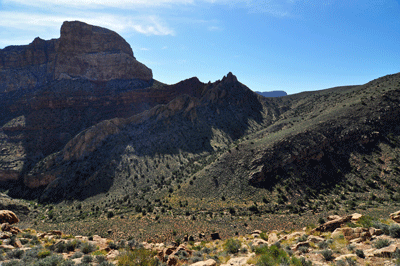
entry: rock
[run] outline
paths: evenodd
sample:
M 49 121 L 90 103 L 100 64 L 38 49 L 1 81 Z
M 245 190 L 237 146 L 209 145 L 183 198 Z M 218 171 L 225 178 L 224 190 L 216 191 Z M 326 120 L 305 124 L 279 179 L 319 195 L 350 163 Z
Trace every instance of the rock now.
M 15 249 L 15 247 L 11 245 L 7 245 L 3 244 L 1 246 L 0 244 L 0 249 L 5 250 L 11 250 Z
M 55 235 L 61 236 L 62 235 L 62 231 L 58 230 L 53 230 L 49 231 L 50 234 Z
M 217 240 L 221 239 L 219 233 L 211 233 L 211 239 L 213 240 Z
M 335 258 L 334 261 L 336 262 L 341 261 L 339 260 L 345 261 L 349 258 L 355 260 L 357 260 L 357 257 L 358 259 L 357 255 L 353 254 L 344 254 L 346 255 L 341 255 Z
M 170 266 L 174 266 L 178 264 L 178 258 L 175 256 L 169 256 L 167 261 L 167 265 Z
M 261 230 L 254 230 L 251 234 L 251 235 L 256 234 L 260 235 L 262 232 Z
M 370 228 L 369 231 L 372 237 L 373 236 L 379 236 L 383 234 L 384 233 L 382 229 Z
M 268 245 L 268 242 L 262 239 L 254 239 L 252 243 L 254 244 L 252 245 L 256 247 L 264 245 Z
M 351 215 L 351 220 L 352 222 L 356 222 L 360 220 L 363 216 L 363 215 L 358 213 L 354 213 L 352 214 Z
M 0 235 L 0 239 L 9 239 L 12 235 L 12 233 L 8 232 L 1 232 Z
M 249 260 L 249 257 L 239 257 L 235 258 L 231 258 L 226 264 L 221 264 L 221 266 L 238 266 L 247 265 L 247 261 Z
M 310 241 L 303 241 L 305 242 L 300 242 L 296 244 L 293 246 L 293 250 L 297 251 L 299 249 L 297 248 L 304 247 L 310 247 Z
M 273 232 L 269 234 L 268 237 L 268 244 L 271 245 L 277 242 L 278 241 L 278 237 L 276 233 L 274 232 Z
M 0 222 L 1 224 L 6 223 L 11 224 L 18 223 L 19 221 L 19 220 L 15 213 L 11 211 L 7 210 L 0 210 Z
M 328 221 L 336 220 L 341 218 L 341 216 L 337 215 L 329 215 L 327 218 Z
M 216 261 L 212 259 L 209 259 L 205 261 L 200 261 L 189 265 L 193 266 L 216 266 L 217 264 L 217 262 Z
M 1 226 L 1 230 L 4 232 L 9 232 L 13 234 L 17 234 L 21 232 L 22 232 L 18 227 L 12 226 L 11 226 L 7 223 L 3 223 Z
M 120 253 L 118 250 L 110 250 L 106 256 L 107 260 L 115 260 Z
M 308 241 L 315 243 L 319 243 L 325 241 L 325 239 L 321 237 L 311 235 L 308 237 Z
M 148 81 L 152 79 L 152 71 L 144 65 L 136 60 L 130 46 L 123 38 L 113 31 L 103 28 L 76 21 L 65 21 L 61 27 L 61 31 L 60 38 L 47 41 L 37 38 L 30 45 L 6 47 L 5 49 L 0 50 L 0 56 L 3 60 L 0 61 L 0 92 L 10 91 L 20 89 L 24 89 L 42 84 L 54 79 L 66 79 L 85 78 L 90 80 L 105 81 L 116 79 L 139 79 Z
M 344 216 L 346 217 L 341 217 L 341 218 L 326 222 L 326 223 L 320 225 L 316 228 L 312 230 L 312 233 L 318 231 L 320 232 L 333 231 L 337 228 L 338 228 L 343 224 L 349 221 L 350 221 L 352 216 Z
M 390 218 L 394 221 L 398 223 L 400 223 L 400 211 L 398 211 L 390 214 Z
M 392 244 L 388 246 L 380 249 L 375 250 L 373 253 L 374 256 L 377 257 L 385 257 L 387 258 L 392 256 L 399 248 L 399 244 Z

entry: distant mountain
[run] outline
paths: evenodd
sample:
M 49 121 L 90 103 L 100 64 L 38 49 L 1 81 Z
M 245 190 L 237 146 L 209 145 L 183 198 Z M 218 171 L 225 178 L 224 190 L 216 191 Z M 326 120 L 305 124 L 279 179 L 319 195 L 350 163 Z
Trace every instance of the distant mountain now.
M 153 79 L 150 70 L 136 61 L 123 40 L 107 30 L 85 24 L 67 25 L 67 33 L 69 27 L 81 26 L 86 30 L 92 30 L 97 37 L 77 40 L 61 51 L 58 43 L 39 45 L 6 48 L 0 51 L 0 77 L 9 77 L 0 81 L 0 188 L 15 197 L 35 199 L 45 202 L 57 202 L 65 200 L 85 200 L 96 202 L 105 207 L 117 207 L 123 199 L 131 199 L 138 208 L 162 202 L 175 213 L 216 211 L 222 213 L 231 207 L 241 213 L 296 213 L 308 211 L 321 212 L 329 209 L 354 208 L 355 204 L 365 207 L 379 197 L 379 202 L 400 200 L 400 161 L 399 157 L 400 145 L 400 74 L 389 75 L 359 86 L 340 87 L 279 97 L 262 97 L 244 85 L 231 72 L 216 82 L 203 83 L 194 77 L 169 86 Z M 124 68 L 116 70 L 113 66 L 117 58 L 129 58 L 126 65 L 130 75 L 125 75 Z M 33 57 L 30 49 L 37 48 L 39 58 Z M 40 71 L 31 77 L 20 78 L 33 71 Z M 52 60 L 52 51 L 63 52 Z M 73 62 L 86 62 L 76 69 Z M 117 38 L 118 42 L 106 41 L 108 37 Z M 102 45 L 88 45 L 94 40 Z M 95 34 L 107 34 L 101 38 Z
M 287 93 L 284 91 L 277 91 L 263 92 L 255 91 L 256 93 L 265 97 L 278 97 L 287 96 Z

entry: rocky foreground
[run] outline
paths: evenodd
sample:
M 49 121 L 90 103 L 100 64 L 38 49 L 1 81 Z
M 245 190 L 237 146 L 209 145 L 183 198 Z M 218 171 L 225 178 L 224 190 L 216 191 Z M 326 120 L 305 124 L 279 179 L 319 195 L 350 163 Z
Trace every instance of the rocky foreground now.
M 1 265 L 166 265 L 170 266 L 181 265 L 209 266 L 220 265 L 226 266 L 253 265 L 265 266 L 274 265 L 400 265 L 400 211 L 392 214 L 388 220 L 379 220 L 356 213 L 348 216 L 327 216 L 327 222 L 321 220 L 321 225 L 307 227 L 300 231 L 279 231 L 263 232 L 257 229 L 248 235 L 222 240 L 217 232 L 211 235 L 212 241 L 193 242 L 194 236 L 187 236 L 183 242 L 158 243 L 138 242 L 133 239 L 114 241 L 97 235 L 89 236 L 74 236 L 64 234 L 60 231 L 38 232 L 32 229 L 26 229 L 22 230 L 15 226 L 20 220 L 12 211 L 4 210 L 0 212 L 1 231 L 0 236 L 0 253 Z M 205 239 L 204 235 L 197 238 Z

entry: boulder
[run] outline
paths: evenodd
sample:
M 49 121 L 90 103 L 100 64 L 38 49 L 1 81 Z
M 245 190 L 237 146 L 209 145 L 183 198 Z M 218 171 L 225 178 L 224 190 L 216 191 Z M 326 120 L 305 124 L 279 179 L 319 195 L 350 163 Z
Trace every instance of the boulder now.
M 387 258 L 392 257 L 392 256 L 399 248 L 399 244 L 392 244 L 388 246 L 380 249 L 378 249 L 373 252 L 373 255 L 376 257 L 383 257 Z
M 356 222 L 360 220 L 363 216 L 363 215 L 358 213 L 354 213 L 352 214 L 351 215 L 351 220 L 352 222 Z
M 212 259 L 209 259 L 205 261 L 200 261 L 189 265 L 193 266 L 216 266 L 217 264 L 217 262 L 216 261 Z
M 254 244 L 252 245 L 256 247 L 264 245 L 268 245 L 268 242 L 262 239 L 256 238 L 258 239 L 254 239 L 252 243 Z
M 390 214 L 390 218 L 394 221 L 398 223 L 400 223 L 400 211 L 398 211 Z
M 352 216 L 345 216 L 334 220 L 326 222 L 326 223 L 320 225 L 316 228 L 312 230 L 312 234 L 314 232 L 324 232 L 331 231 L 331 232 L 338 228 L 343 224 L 351 220 Z
M 269 245 L 273 245 L 275 243 L 279 240 L 277 234 L 274 232 L 273 232 L 269 234 L 268 237 L 268 243 Z
M 178 264 L 178 258 L 175 256 L 169 256 L 167 261 L 167 265 L 170 266 L 174 266 Z
M 337 257 L 333 260 L 335 260 L 335 262 L 342 261 L 340 260 L 345 261 L 350 258 L 350 259 L 357 260 L 357 255 L 353 254 L 344 254 L 346 255 L 341 255 Z
M 1 210 L 0 213 L 0 224 L 6 223 L 10 224 L 14 224 L 19 222 L 19 220 L 15 213 L 11 211 L 7 210 Z
M 310 247 L 310 241 L 303 241 L 305 242 L 300 242 L 296 244 L 293 246 L 293 250 L 297 251 L 299 249 L 297 248 L 304 247 Z

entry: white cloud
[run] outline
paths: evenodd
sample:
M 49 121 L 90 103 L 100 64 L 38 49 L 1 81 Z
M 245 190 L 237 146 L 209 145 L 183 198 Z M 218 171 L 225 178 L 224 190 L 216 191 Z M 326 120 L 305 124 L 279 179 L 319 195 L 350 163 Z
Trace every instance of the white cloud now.
M 151 7 L 160 6 L 189 4 L 193 4 L 195 0 L 56 0 L 58 1 L 50 0 L 34 0 L 36 1 L 28 0 L 2 0 L 5 4 L 9 3 L 20 4 L 27 6 L 34 6 L 38 7 L 49 6 L 62 6 L 76 8 L 94 8 L 109 7 L 124 8 Z
M 90 24 L 104 27 L 120 33 L 122 32 L 135 31 L 142 34 L 151 35 L 174 35 L 175 33 L 164 21 L 156 16 L 126 16 L 114 14 L 96 13 L 92 13 L 69 15 L 68 14 L 53 16 L 55 15 L 38 14 L 34 14 L 26 12 L 16 12 L 0 11 L 0 27 L 13 28 L 21 30 L 35 29 L 36 30 L 43 27 L 48 29 L 49 31 L 58 32 L 62 22 L 70 20 L 79 20 Z

